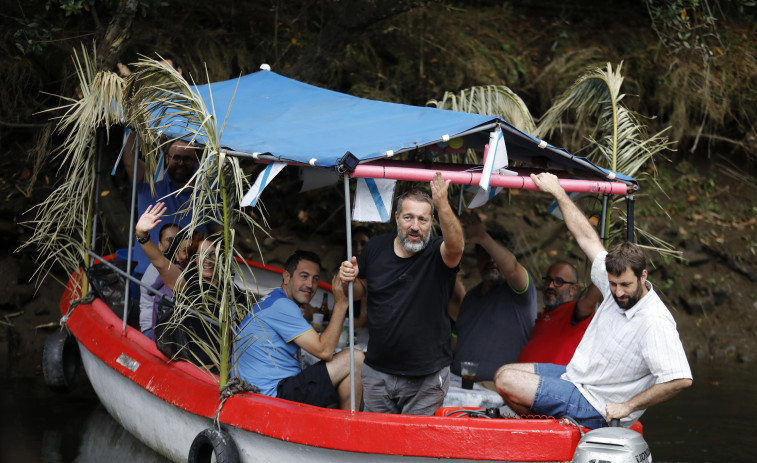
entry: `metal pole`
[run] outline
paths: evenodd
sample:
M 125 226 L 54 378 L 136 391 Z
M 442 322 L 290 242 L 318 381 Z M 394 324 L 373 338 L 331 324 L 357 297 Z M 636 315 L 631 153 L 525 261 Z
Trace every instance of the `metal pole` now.
M 632 243 L 634 243 L 634 208 L 635 200 L 634 195 L 626 195 L 627 213 L 627 240 Z
M 607 215 L 608 194 L 604 194 L 602 200 L 602 207 L 600 225 L 600 238 L 603 246 L 606 245 L 607 238 L 605 234 L 605 222 Z
M 460 185 L 460 191 L 458 203 L 458 209 L 457 213 L 458 217 L 461 215 L 463 202 L 463 194 L 464 186 L 462 185 Z
M 96 237 L 97 233 L 98 217 L 100 190 L 100 174 L 102 159 L 103 134 L 101 129 L 98 134 L 98 138 L 97 159 L 95 175 L 96 179 L 94 204 L 93 221 L 90 248 L 96 248 Z M 94 259 L 90 258 L 89 265 L 91 268 Z
M 133 176 L 132 181 L 132 190 L 130 214 L 129 236 L 126 271 L 130 276 L 132 272 L 132 253 L 133 249 L 135 220 L 134 213 L 136 201 L 139 153 L 139 137 L 135 136 Z M 125 334 L 127 324 L 129 304 L 131 296 L 130 293 L 130 285 L 128 282 L 125 286 L 124 311 L 122 329 L 122 334 Z
M 354 355 L 354 337 L 353 282 L 349 282 L 348 287 L 348 306 L 349 328 L 348 327 L 349 343 L 350 375 L 350 411 L 355 412 L 355 378 Z M 349 175 L 345 173 L 344 178 L 345 210 L 346 229 L 347 239 L 347 260 L 352 260 L 351 233 L 351 211 L 350 202 Z M 363 308 L 365 311 L 367 308 Z

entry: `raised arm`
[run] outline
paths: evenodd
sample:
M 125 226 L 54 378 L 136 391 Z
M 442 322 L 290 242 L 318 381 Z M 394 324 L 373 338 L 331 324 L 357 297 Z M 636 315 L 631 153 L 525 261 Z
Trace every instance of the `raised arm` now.
M 332 281 L 332 290 L 335 301 L 330 321 L 323 333 L 319 335 L 315 330 L 308 331 L 295 339 L 295 343 L 300 347 L 321 360 L 328 361 L 332 358 L 339 339 L 348 308 L 348 301 L 347 296 L 343 289 L 342 281 L 339 279 L 339 275 L 335 275 Z
M 597 255 L 605 250 L 595 229 L 588 220 L 581 210 L 573 202 L 559 183 L 558 178 L 554 175 L 546 172 L 536 175 L 531 173 L 531 177 L 540 190 L 550 194 L 555 198 L 562 213 L 566 225 L 587 257 L 592 262 Z
M 496 240 L 488 233 L 477 215 L 472 213 L 468 213 L 461 216 L 461 220 L 463 227 L 466 241 L 475 244 L 480 245 L 492 258 L 497 265 L 501 273 L 507 281 L 511 288 L 517 292 L 522 292 L 528 287 L 528 274 L 524 267 L 519 263 L 515 255 L 506 248 L 503 244 Z
M 135 172 L 134 165 L 134 157 L 136 154 L 136 131 L 131 130 L 127 138 L 126 145 L 124 149 L 123 163 L 128 177 L 130 181 L 133 181 Z M 144 176 L 144 162 L 142 159 L 138 159 L 136 173 L 138 182 L 142 180 Z
M 432 199 L 439 218 L 440 226 L 442 233 L 443 240 L 440 250 L 443 259 L 448 268 L 455 268 L 459 263 L 462 257 L 465 243 L 462 228 L 457 218 L 448 201 L 448 189 L 450 182 L 449 180 L 444 180 L 441 173 L 437 172 L 431 182 Z
M 160 250 L 155 243 L 149 240 L 149 233 L 155 227 L 162 222 L 161 218 L 167 209 L 163 202 L 159 202 L 154 205 L 150 205 L 139 219 L 135 227 L 135 234 L 138 239 L 148 238 L 145 243 L 140 243 L 143 250 L 150 261 L 157 269 L 163 281 L 170 289 L 174 290 L 182 271 L 168 259 Z
M 585 319 L 594 313 L 597 305 L 602 298 L 602 292 L 592 283 L 585 290 L 580 297 L 575 307 L 573 314 L 573 321 L 577 323 Z

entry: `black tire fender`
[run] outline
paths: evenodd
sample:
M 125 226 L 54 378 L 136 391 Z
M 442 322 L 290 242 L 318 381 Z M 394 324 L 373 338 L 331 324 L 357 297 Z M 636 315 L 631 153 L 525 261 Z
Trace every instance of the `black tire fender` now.
M 45 384 L 52 390 L 59 393 L 67 393 L 73 391 L 76 385 L 76 380 L 80 367 L 79 348 L 75 338 L 67 331 L 61 331 L 50 335 L 46 340 L 43 351 L 42 366 Z
M 188 458 L 188 463 L 210 463 L 212 455 L 215 454 L 217 463 L 240 463 L 239 454 L 236 445 L 230 435 L 224 430 L 219 430 L 215 428 L 207 428 L 197 435 L 193 441 L 190 448 Z

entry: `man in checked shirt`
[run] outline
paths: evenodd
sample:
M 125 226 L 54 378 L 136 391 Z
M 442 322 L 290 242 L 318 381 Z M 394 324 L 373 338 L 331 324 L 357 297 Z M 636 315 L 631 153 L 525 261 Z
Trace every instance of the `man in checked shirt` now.
M 691 371 L 672 316 L 647 279 L 646 260 L 641 249 L 629 242 L 619 244 L 606 252 L 595 229 L 568 196 L 553 174 L 543 173 L 531 176 L 539 188 L 556 199 L 569 230 L 592 263 L 591 280 L 602 292 L 604 298 L 568 366 L 536 363 L 509 364 L 500 368 L 495 375 L 497 390 L 509 406 L 518 413 L 574 418 L 581 425 L 592 429 L 605 426 L 615 417 L 626 427 L 632 425 L 647 408 L 671 398 L 692 383 Z

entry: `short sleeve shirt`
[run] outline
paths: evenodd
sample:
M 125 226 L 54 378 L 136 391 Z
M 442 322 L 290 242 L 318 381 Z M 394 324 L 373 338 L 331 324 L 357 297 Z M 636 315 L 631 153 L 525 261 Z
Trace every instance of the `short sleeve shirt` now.
M 359 278 L 367 280 L 369 340 L 365 361 L 370 367 L 388 374 L 418 376 L 430 374 L 450 365 L 452 358 L 450 340 L 452 327 L 446 310 L 452 293 L 458 267 L 448 268 L 442 258 L 440 248 L 444 239 L 432 236 L 424 249 L 407 258 L 397 256 L 394 250 L 394 235 L 384 235 L 373 238 L 367 243 L 358 260 Z
M 298 374 L 301 370 L 299 362 L 296 357 L 299 348 L 294 340 L 306 332 L 312 330 L 312 326 L 303 317 L 300 309 L 286 294 L 281 288 L 277 288 L 262 299 L 254 306 L 253 311 L 242 320 L 234 344 L 235 371 L 242 379 L 260 388 L 262 394 L 274 397 L 277 395 L 277 385 L 283 379 Z
M 519 293 L 513 290 L 506 281 L 483 293 L 481 284 L 468 291 L 461 305 L 454 331 L 457 338 L 457 343 L 452 368 L 453 373 L 460 374 L 460 361 L 474 361 L 479 364 L 476 377 L 477 381 L 491 381 L 498 368 L 505 364 L 516 362 L 519 354 L 528 341 L 537 313 L 537 293 L 532 277 L 528 273 L 528 287 Z
M 574 353 L 593 317 L 593 314 L 576 324 L 572 324 L 573 314 L 578 299 L 561 305 L 550 311 L 545 311 L 536 321 L 529 340 L 518 357 L 518 363 L 550 363 L 560 365 L 568 365 Z

